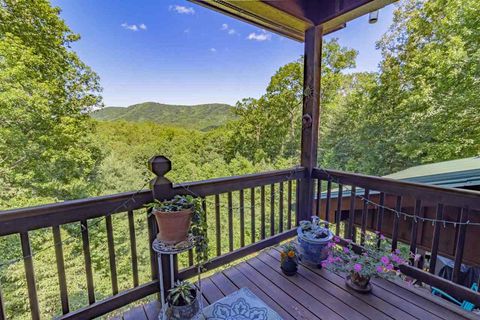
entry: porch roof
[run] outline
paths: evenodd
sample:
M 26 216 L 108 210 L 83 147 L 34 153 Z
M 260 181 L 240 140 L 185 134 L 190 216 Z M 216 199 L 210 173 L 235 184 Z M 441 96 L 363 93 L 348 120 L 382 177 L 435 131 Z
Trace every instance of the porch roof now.
M 311 27 L 319 25 L 323 26 L 323 34 L 327 34 L 344 27 L 346 23 L 358 17 L 379 9 L 397 0 L 281 0 L 190 0 L 190 1 L 225 14 L 298 41 L 304 42 L 305 31 Z

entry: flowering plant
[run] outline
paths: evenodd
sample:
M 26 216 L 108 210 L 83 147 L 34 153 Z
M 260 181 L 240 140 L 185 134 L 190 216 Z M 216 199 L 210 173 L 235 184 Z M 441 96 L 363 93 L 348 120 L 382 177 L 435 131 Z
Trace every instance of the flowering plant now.
M 280 253 L 281 257 L 281 261 L 283 262 L 288 259 L 291 259 L 296 261 L 297 257 L 297 251 L 294 245 L 290 243 L 283 246 L 282 245 L 282 249 Z
M 348 245 L 344 247 L 339 245 L 340 239 L 336 236 L 328 245 L 330 251 L 327 259 L 322 262 L 322 266 L 332 270 L 356 275 L 363 278 L 379 277 L 386 278 L 390 278 L 397 274 L 397 270 L 400 265 L 405 264 L 409 255 L 398 249 L 391 251 L 391 242 L 380 234 L 372 235 L 365 233 L 364 251 L 360 254 L 354 252 L 351 240 L 347 240 Z M 378 247 L 378 240 L 381 240 Z

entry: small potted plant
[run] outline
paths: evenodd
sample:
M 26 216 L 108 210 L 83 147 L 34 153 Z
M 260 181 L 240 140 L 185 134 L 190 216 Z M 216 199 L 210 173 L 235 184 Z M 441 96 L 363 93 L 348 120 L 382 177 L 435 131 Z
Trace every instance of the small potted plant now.
M 282 245 L 281 258 L 281 269 L 284 274 L 288 276 L 292 276 L 296 274 L 297 272 L 298 267 L 297 256 L 297 252 L 295 246 L 290 243 L 283 246 Z
M 391 251 L 391 243 L 381 234 L 373 235 L 366 233 L 362 253 L 354 252 L 351 240 L 348 240 L 348 245 L 343 247 L 339 245 L 340 239 L 336 236 L 329 244 L 330 251 L 326 260 L 322 262 L 322 266 L 334 271 L 347 274 L 346 281 L 347 286 L 359 292 L 366 293 L 371 291 L 372 287 L 370 281 L 372 277 L 392 278 L 399 273 L 398 268 L 401 264 L 405 264 L 408 254 L 402 252 L 398 249 Z M 379 237 L 381 241 L 379 246 L 377 245 Z
M 169 290 L 167 297 L 168 309 L 167 313 L 170 319 L 174 320 L 186 319 L 190 319 L 194 317 L 199 311 L 199 301 L 197 298 L 197 291 L 194 285 L 193 285 L 187 281 L 177 281 L 172 289 Z
M 311 221 L 300 221 L 300 225 L 297 229 L 299 248 L 299 255 L 302 262 L 303 262 L 321 267 L 321 262 L 326 259 L 328 252 L 327 244 L 332 240 L 333 236 L 332 232 L 324 226 L 328 223 L 321 223 L 319 217 L 313 216 Z
M 155 216 L 159 231 L 157 235 L 157 239 L 168 245 L 174 245 L 186 240 L 191 233 L 195 238 L 195 246 L 197 263 L 202 264 L 208 260 L 208 248 L 207 227 L 205 213 L 202 207 L 201 199 L 193 197 L 189 195 L 182 196 L 178 195 L 169 200 L 161 201 L 155 200 L 145 206 L 151 210 L 151 214 Z

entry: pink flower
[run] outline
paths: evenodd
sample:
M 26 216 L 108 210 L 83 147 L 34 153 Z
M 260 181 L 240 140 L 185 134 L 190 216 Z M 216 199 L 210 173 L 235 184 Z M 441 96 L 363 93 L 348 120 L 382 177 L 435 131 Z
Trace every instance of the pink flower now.
M 348 254 L 350 252 L 349 248 L 345 247 L 343 249 L 344 253 Z
M 401 253 L 402 252 L 398 249 L 395 249 L 394 253 L 395 251 L 395 255 L 396 253 L 397 255 Z
M 388 264 L 386 267 L 386 269 L 390 271 L 394 269 L 393 265 L 392 264 Z
M 325 268 L 328 266 L 327 262 L 323 261 L 321 264 L 322 267 Z
M 389 264 L 390 261 L 388 257 L 384 256 L 382 256 L 380 260 L 381 260 L 381 262 L 385 265 Z
M 377 266 L 376 268 L 377 272 L 382 273 L 383 271 L 383 267 L 381 266 Z
M 385 240 L 385 236 L 384 235 L 380 235 L 380 239 L 383 240 Z
M 336 235 L 333 239 L 335 240 L 333 241 L 337 243 L 340 242 L 340 238 L 337 236 Z
M 334 263 L 335 261 L 335 259 L 331 256 L 330 255 L 327 259 L 327 263 Z
M 333 242 L 329 242 L 327 245 L 328 248 L 331 248 L 335 246 L 335 243 Z
M 362 265 L 357 263 L 357 264 L 354 265 L 354 268 L 353 268 L 355 272 L 360 272 L 362 269 Z

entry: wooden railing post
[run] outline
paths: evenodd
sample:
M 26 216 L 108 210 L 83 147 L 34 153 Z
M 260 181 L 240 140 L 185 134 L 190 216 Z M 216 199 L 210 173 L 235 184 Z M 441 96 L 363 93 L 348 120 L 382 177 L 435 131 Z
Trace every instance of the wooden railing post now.
M 161 200 L 169 199 L 175 196 L 175 193 L 172 182 L 164 176 L 171 170 L 171 161 L 167 158 L 163 156 L 153 156 L 148 162 L 149 170 L 153 172 L 156 176 L 155 178 L 151 180 L 150 185 L 154 199 Z M 162 269 L 163 273 L 157 276 L 164 278 L 163 279 L 165 294 L 171 287 L 173 273 L 173 280 L 176 280 L 178 276 L 178 265 L 176 262 L 176 257 L 174 257 L 173 267 L 168 255 L 162 255 L 161 258 Z
M 322 36 L 323 30 L 321 26 L 314 26 L 305 31 L 304 70 L 302 131 L 301 148 L 301 164 L 306 170 L 305 178 L 300 180 L 299 210 L 297 218 L 297 225 L 300 220 L 308 220 L 313 213 L 313 186 L 312 171 L 317 163 L 317 156 L 318 134 L 320 115 L 320 91 L 321 69 L 322 43 Z

